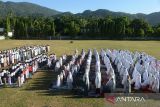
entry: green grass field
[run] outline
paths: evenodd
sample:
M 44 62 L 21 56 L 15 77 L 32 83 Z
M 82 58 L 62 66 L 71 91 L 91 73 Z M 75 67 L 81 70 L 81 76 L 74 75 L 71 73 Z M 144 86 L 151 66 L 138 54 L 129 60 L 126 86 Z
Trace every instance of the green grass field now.
M 107 102 L 106 102 L 104 98 L 76 98 L 69 93 L 65 92 L 54 92 L 48 91 L 49 84 L 50 84 L 52 80 L 55 80 L 56 75 L 58 75 L 51 72 L 44 71 L 40 71 L 35 74 L 31 80 L 27 81 L 23 87 L 19 88 L 6 88 L 0 89 L 0 107 L 113 107 L 160 107 L 159 101 L 157 100 L 148 100 L 144 103 L 120 103 L 114 104 L 114 105 Z M 127 49 L 131 51 L 143 51 L 159 59 L 160 59 L 160 41 L 109 41 L 105 40 L 101 41 L 99 40 L 79 41 L 75 41 L 71 45 L 70 41 L 49 41 L 45 40 L 41 41 L 35 41 L 27 40 L 29 41 L 19 40 L 6 40 L 4 41 L 0 41 L 0 50 L 13 48 L 14 47 L 18 47 L 26 45 L 35 45 L 40 44 L 38 45 L 46 44 L 50 45 L 51 49 L 51 53 L 55 53 L 59 56 L 65 53 L 66 54 L 73 54 L 73 53 L 76 48 L 77 48 L 80 52 L 82 48 L 86 50 L 90 48 L 93 49 L 95 48 L 99 50 L 102 48 L 105 49 L 109 48 L 112 49 Z

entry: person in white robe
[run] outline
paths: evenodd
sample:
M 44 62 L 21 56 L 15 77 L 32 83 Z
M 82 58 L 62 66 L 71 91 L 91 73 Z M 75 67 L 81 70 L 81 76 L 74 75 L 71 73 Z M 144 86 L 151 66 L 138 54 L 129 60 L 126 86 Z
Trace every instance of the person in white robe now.
M 47 64 L 50 69 L 51 67 L 51 60 L 52 59 L 48 58 Z
M 1 67 L 4 67 L 4 56 L 2 56 L 1 59 L 0 63 L 1 61 Z
M 60 75 L 61 84 L 63 84 L 63 72 L 61 72 Z
M 129 75 L 127 75 L 127 77 L 124 81 L 123 83 L 124 87 L 124 92 L 127 93 L 131 93 L 131 80 Z
M 136 78 L 136 75 L 138 72 L 136 67 L 135 66 L 132 74 L 132 78 Z
M 58 60 L 55 65 L 55 72 L 59 72 L 58 71 L 60 67 L 60 64 Z
M 107 90 L 112 93 L 115 92 L 116 85 L 116 81 L 114 76 L 110 76 L 110 77 L 107 83 L 106 82 Z
M 96 72 L 95 82 L 96 90 L 96 94 L 100 94 L 101 82 L 101 72 L 99 71 Z
M 145 71 L 143 73 L 143 81 L 146 81 L 148 78 L 148 74 L 149 76 L 147 69 L 145 69 Z
M 87 92 L 90 88 L 89 76 L 89 72 L 85 72 L 85 74 L 83 76 L 83 81 L 85 84 L 85 88 Z
M 64 70 L 62 70 L 63 76 L 63 80 L 66 79 L 66 74 Z
M 1 77 L 3 76 L 3 72 L 1 72 L 0 75 L 0 85 L 3 85 L 2 78 Z
M 24 83 L 24 74 L 22 72 L 21 77 L 21 85 L 25 84 Z
M 135 75 L 135 76 L 131 81 L 132 84 L 135 83 L 134 88 L 135 90 L 139 90 L 141 87 L 141 75 L 138 71 Z
M 61 82 L 59 74 L 57 77 L 56 87 L 59 88 L 61 86 Z
M 12 85 L 11 78 L 11 74 L 9 72 L 8 77 L 8 84 L 11 85 Z
M 119 73 L 120 77 L 123 78 L 123 75 L 126 70 L 126 69 L 122 64 L 122 66 Z
M 26 64 L 26 77 L 28 80 L 29 76 L 29 70 L 28 66 L 30 65 Z
M 70 71 L 71 65 L 72 64 L 67 64 L 66 69 L 68 71 Z
M 59 60 L 60 66 L 64 65 L 63 64 L 63 60 L 61 56 Z
M 126 67 L 124 74 L 123 72 L 122 83 L 122 85 L 126 85 L 124 83 L 128 78 L 129 75 Z
M 76 48 L 75 52 L 75 56 L 78 57 L 78 50 Z
M 21 87 L 21 78 L 19 74 L 18 79 L 18 87 Z
M 100 71 L 100 61 L 98 61 L 96 62 L 95 71 Z
M 122 66 L 122 63 L 119 61 L 117 65 L 117 69 L 119 73 Z
M 152 91 L 158 93 L 159 93 L 159 79 L 154 76 L 153 78 L 155 78 L 153 80 Z
M 113 74 L 114 74 L 114 70 L 111 65 L 107 68 L 106 74 L 108 75 Z

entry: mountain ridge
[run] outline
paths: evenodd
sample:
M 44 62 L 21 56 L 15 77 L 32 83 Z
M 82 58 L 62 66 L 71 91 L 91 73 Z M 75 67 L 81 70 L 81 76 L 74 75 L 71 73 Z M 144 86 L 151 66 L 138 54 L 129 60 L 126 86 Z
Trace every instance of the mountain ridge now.
M 110 16 L 115 17 L 126 16 L 132 19 L 137 18 L 141 18 L 145 20 L 151 24 L 154 25 L 156 25 L 160 23 L 160 12 L 155 12 L 148 14 L 141 13 L 133 14 L 128 13 L 124 12 L 116 12 L 105 9 L 99 9 L 94 11 L 90 10 L 86 10 L 81 13 L 78 13 L 74 14 L 70 12 L 62 12 L 52 9 L 42 6 L 41 6 L 37 4 L 26 2 L 12 2 L 8 1 L 6 2 L 0 1 L 0 15 L 3 17 L 7 16 L 8 13 L 11 12 L 18 16 L 38 16 L 38 15 L 42 16 L 46 16 L 46 17 L 50 16 L 69 15 L 73 15 L 83 17 L 103 17 Z

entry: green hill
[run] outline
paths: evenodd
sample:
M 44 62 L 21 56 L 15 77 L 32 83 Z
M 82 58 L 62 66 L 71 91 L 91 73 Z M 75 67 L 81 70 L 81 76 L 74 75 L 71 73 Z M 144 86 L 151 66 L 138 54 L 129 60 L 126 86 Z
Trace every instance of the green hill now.
M 7 14 L 11 12 L 16 15 L 21 16 L 35 15 L 50 16 L 60 14 L 61 12 L 51 9 L 44 7 L 34 4 L 26 2 L 4 2 L 0 1 L 0 16 L 1 16 L 5 17 Z

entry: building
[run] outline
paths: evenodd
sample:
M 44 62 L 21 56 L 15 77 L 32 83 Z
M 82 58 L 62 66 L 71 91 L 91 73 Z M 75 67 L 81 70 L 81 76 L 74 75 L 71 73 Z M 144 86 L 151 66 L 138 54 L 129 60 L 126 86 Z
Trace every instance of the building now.
M 4 40 L 5 38 L 4 34 L 5 34 L 4 30 L 5 32 L 4 28 L 0 28 L 0 40 Z

